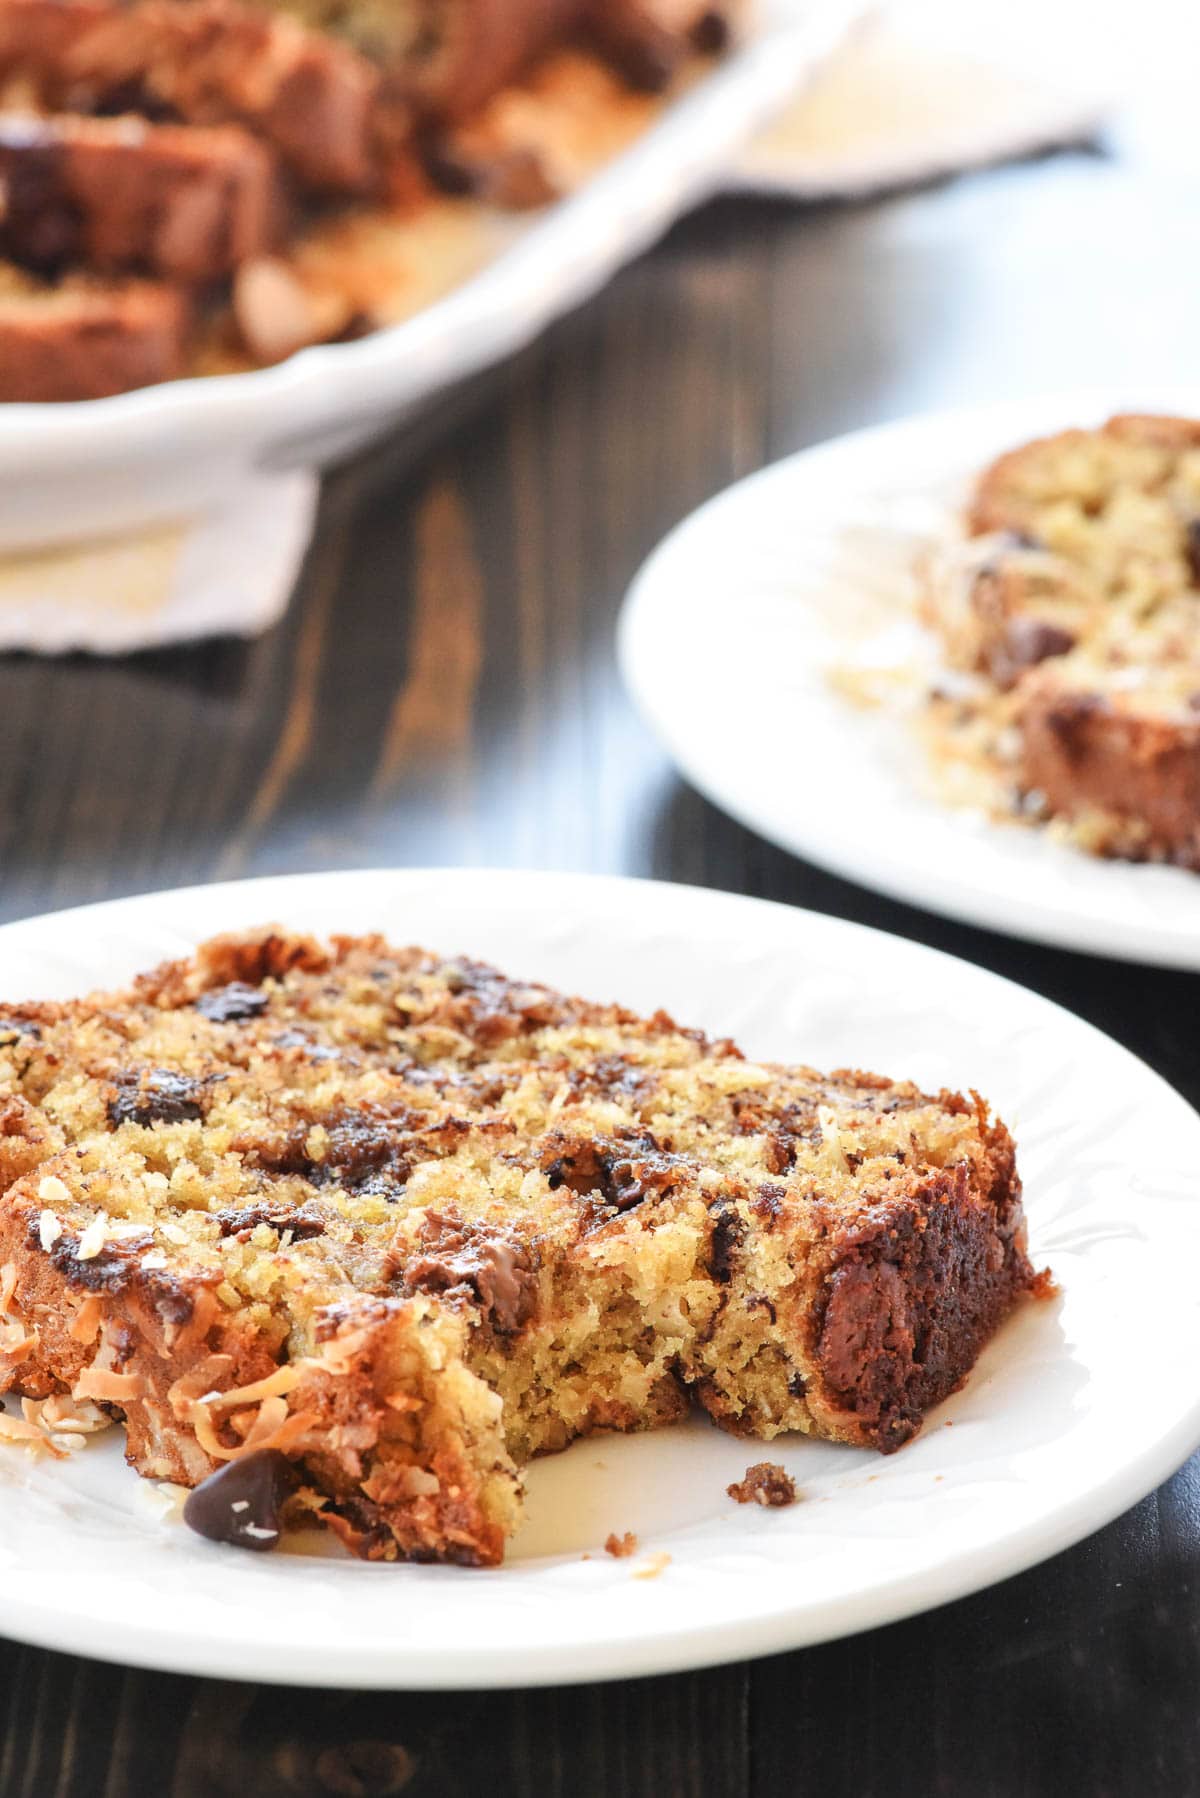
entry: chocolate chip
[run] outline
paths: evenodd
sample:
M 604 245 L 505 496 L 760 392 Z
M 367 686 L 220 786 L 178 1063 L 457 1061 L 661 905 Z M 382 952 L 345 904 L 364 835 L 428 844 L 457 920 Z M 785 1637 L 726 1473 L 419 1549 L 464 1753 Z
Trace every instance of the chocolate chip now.
M 201 1119 L 204 1115 L 202 1101 L 204 1082 L 166 1069 L 154 1069 L 117 1077 L 117 1091 L 106 1107 L 109 1122 L 115 1128 L 127 1122 L 145 1126 L 155 1122 L 172 1123 Z
M 0 1015 L 0 1045 L 7 1046 L 22 1036 L 40 1040 L 41 1032 L 40 1028 L 36 1023 Z
M 713 1207 L 713 1219 L 709 1248 L 709 1265 L 713 1278 L 724 1285 L 731 1279 L 736 1251 L 746 1233 L 745 1224 L 732 1204 L 723 1203 Z
M 723 53 L 729 45 L 732 33 L 729 19 L 723 11 L 716 7 L 710 7 L 700 14 L 691 27 L 689 37 L 693 49 L 701 55 L 714 56 Z
M 78 257 L 83 233 L 82 215 L 69 196 L 62 146 L 50 141 L 38 141 L 42 128 L 37 120 L 11 120 L 0 146 L 0 178 L 3 182 L 4 210 L 0 223 L 6 253 L 47 275 L 55 274 Z
M 1193 584 L 1200 587 L 1200 520 L 1190 520 L 1186 529 L 1185 552 Z
M 470 1292 L 493 1327 L 502 1334 L 513 1334 L 527 1322 L 536 1302 L 536 1280 L 533 1259 L 528 1250 L 483 1227 L 462 1221 L 457 1215 L 427 1210 L 421 1254 L 405 1266 L 403 1276 L 407 1288 L 446 1293 L 462 1287 Z
M 430 180 L 442 193 L 458 198 L 473 197 L 481 191 L 484 177 L 481 167 L 447 145 L 426 146 L 422 154 L 423 167 Z
M 548 1139 L 548 1148 L 541 1164 L 551 1190 L 567 1187 L 582 1199 L 598 1195 L 603 1203 L 623 1212 L 635 1207 L 653 1193 L 666 1193 L 680 1182 L 679 1156 L 660 1150 L 652 1134 L 628 1132 L 628 1141 L 600 1138 L 570 1138 L 554 1132 Z
M 197 1533 L 213 1541 L 258 1552 L 276 1547 L 281 1533 L 280 1511 L 284 1502 L 295 1490 L 300 1482 L 294 1466 L 280 1450 L 264 1449 L 228 1462 L 206 1478 L 189 1495 L 183 1507 L 183 1521 Z
M 647 93 L 660 93 L 669 85 L 678 65 L 678 54 L 667 33 L 624 31 L 618 28 L 605 33 L 603 47 L 608 58 L 621 78 L 636 90 Z
M 222 1237 L 234 1237 L 244 1242 L 258 1225 L 264 1224 L 280 1233 L 291 1231 L 294 1240 L 307 1240 L 324 1234 L 326 1223 L 315 1202 L 310 1201 L 298 1206 L 267 1202 L 240 1207 L 229 1207 L 215 1214 Z
M 376 1168 L 354 1183 L 353 1190 L 358 1196 L 380 1198 L 389 1203 L 396 1203 L 406 1191 L 406 1182 L 400 1173 L 390 1173 L 386 1170 Z
M 991 676 L 1004 687 L 1009 687 L 1025 670 L 1050 660 L 1052 656 L 1064 656 L 1077 644 L 1073 634 L 1047 619 L 1021 618 L 1009 619 L 999 645 L 991 655 Z
M 240 982 L 233 982 L 225 986 L 205 992 L 196 1000 L 195 1009 L 210 1021 L 221 1023 L 245 1020 L 260 1016 L 268 1008 L 268 995 L 259 988 Z

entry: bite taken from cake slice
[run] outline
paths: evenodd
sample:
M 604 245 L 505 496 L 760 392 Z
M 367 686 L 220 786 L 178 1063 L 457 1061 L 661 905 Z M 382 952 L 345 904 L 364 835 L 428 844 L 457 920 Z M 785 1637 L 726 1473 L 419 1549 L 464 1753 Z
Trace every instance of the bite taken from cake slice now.
M 53 1395 L 108 1406 L 125 1421 L 129 1458 L 141 1473 L 196 1486 L 222 1467 L 269 1456 L 293 1469 L 294 1505 L 317 1513 L 360 1555 L 496 1565 L 521 1517 L 523 1465 L 595 1430 L 643 1430 L 681 1418 L 695 1398 L 723 1428 L 765 1439 L 793 1429 L 890 1453 L 967 1374 L 983 1346 L 1032 1281 L 1011 1137 L 980 1100 L 855 1073 L 758 1064 L 659 1013 L 647 1018 L 509 980 L 489 967 L 363 938 L 327 942 L 268 930 L 214 941 L 113 995 L 0 1008 L 0 1384 L 35 1402 Z

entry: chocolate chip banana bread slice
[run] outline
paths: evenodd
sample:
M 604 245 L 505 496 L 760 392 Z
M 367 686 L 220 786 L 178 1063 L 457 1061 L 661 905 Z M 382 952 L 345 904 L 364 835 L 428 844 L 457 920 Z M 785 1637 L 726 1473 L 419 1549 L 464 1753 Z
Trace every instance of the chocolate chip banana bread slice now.
M 195 1485 L 222 1465 L 258 1454 L 286 1455 L 302 1483 L 301 1497 L 359 1554 L 495 1564 L 521 1515 L 521 1466 L 592 1431 L 647 1429 L 683 1416 L 694 1396 L 721 1426 L 759 1438 L 794 1429 L 891 1451 L 917 1431 L 925 1410 L 955 1388 L 1031 1279 L 1012 1141 L 980 1101 L 855 1073 L 760 1065 L 659 1013 L 647 1019 L 375 938 L 317 941 L 274 930 L 214 941 L 119 992 L 64 1004 L 7 1006 L 0 1021 L 0 1383 L 36 1401 L 56 1393 L 111 1406 L 125 1419 L 129 1458 L 142 1473 Z
M 1010 775 L 1016 802 L 1027 814 L 1063 820 L 1071 839 L 1102 854 L 1165 861 L 1200 870 L 1200 421 L 1124 414 L 1095 430 L 1070 430 L 1002 455 L 980 478 L 969 505 L 967 550 L 940 562 L 927 589 L 926 614 L 939 630 L 953 665 L 983 678 L 983 688 L 950 696 L 963 738 Z
M 125 278 L 111 281 L 77 273 L 53 285 L 9 264 L 0 263 L 0 392 L 8 401 L 41 403 L 105 397 L 128 389 L 175 378 L 183 374 L 192 311 L 186 293 L 164 283 Z

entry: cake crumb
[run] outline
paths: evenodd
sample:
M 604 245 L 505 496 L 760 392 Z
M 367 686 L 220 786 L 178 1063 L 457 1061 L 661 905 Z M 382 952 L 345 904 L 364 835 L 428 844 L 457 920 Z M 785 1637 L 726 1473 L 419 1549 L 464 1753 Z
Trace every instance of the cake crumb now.
M 638 1545 L 637 1536 L 631 1532 L 627 1532 L 620 1536 L 613 1532 L 608 1535 L 604 1545 L 606 1553 L 615 1558 L 625 1558 L 631 1556 L 636 1552 Z
M 649 1580 L 659 1577 L 671 1561 L 670 1553 L 660 1552 L 649 1557 L 632 1571 L 632 1577 L 641 1580 Z
M 1060 1296 L 1062 1290 L 1048 1266 L 1035 1274 L 1031 1289 L 1033 1297 L 1038 1300 L 1048 1301 Z
M 780 1465 L 768 1462 L 760 1462 L 747 1468 L 743 1481 L 727 1486 L 727 1494 L 741 1504 L 755 1503 L 763 1507 L 780 1508 L 796 1504 L 798 1496 L 794 1481 Z

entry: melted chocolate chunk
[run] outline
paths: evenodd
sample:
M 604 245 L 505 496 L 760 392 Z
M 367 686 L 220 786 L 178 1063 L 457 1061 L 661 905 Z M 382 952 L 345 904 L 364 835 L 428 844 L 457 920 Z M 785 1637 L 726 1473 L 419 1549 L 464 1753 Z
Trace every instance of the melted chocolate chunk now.
M 256 1142 L 252 1136 L 235 1139 L 233 1146 L 253 1164 L 280 1175 L 300 1175 L 317 1187 L 335 1184 L 360 1192 L 381 1175 L 387 1178 L 391 1197 L 404 1185 L 414 1157 L 425 1152 L 422 1139 L 409 1130 L 404 1116 L 384 1117 L 348 1111 L 326 1123 L 326 1140 L 319 1160 L 308 1153 L 311 1125 L 300 1125 L 283 1136 Z
M 483 189 L 484 175 L 480 166 L 446 144 L 427 145 L 422 152 L 422 164 L 429 179 L 438 190 L 447 195 L 458 198 L 474 197 Z
M 402 1197 L 407 1188 L 406 1180 L 399 1171 L 391 1172 L 385 1169 L 375 1169 L 356 1181 L 353 1186 L 353 1191 L 360 1196 L 381 1198 L 388 1203 L 395 1203 Z
M 453 1215 L 428 1211 L 424 1236 L 424 1253 L 405 1265 L 403 1277 L 406 1287 L 438 1292 L 467 1288 L 491 1324 L 501 1334 L 514 1334 L 529 1318 L 535 1299 L 534 1267 L 528 1250 L 499 1235 L 465 1224 Z
M 171 1123 L 203 1119 L 204 1082 L 166 1069 L 149 1069 L 140 1073 L 120 1074 L 116 1080 L 117 1090 L 106 1106 L 109 1123 L 115 1128 L 129 1121 L 143 1126 L 158 1122 Z
M 728 48 L 732 34 L 730 22 L 724 11 L 716 7 L 710 7 L 700 14 L 690 29 L 689 35 L 692 46 L 699 54 L 709 56 L 719 55 Z
M 679 1181 L 679 1157 L 662 1151 L 651 1134 L 629 1135 L 628 1141 L 551 1136 L 552 1147 L 541 1166 L 552 1191 L 565 1185 L 581 1199 L 598 1195 L 603 1203 L 621 1212 L 631 1209 L 652 1193 L 670 1191 Z
M 45 274 L 54 274 L 79 256 L 83 231 L 82 215 L 67 194 L 63 179 L 64 159 L 61 146 L 51 141 L 38 142 L 43 130 L 36 119 L 11 123 L 0 149 L 0 179 L 3 183 L 4 209 L 0 224 L 0 243 L 8 255 Z
M 731 1204 L 723 1202 L 712 1207 L 712 1227 L 709 1246 L 709 1265 L 713 1278 L 723 1284 L 727 1284 L 731 1277 L 737 1248 L 744 1238 L 746 1231 L 745 1223 Z
M 205 1479 L 189 1494 L 183 1509 L 183 1521 L 197 1533 L 213 1541 L 258 1552 L 274 1549 L 281 1536 L 281 1506 L 300 1484 L 294 1465 L 279 1450 L 265 1449 L 226 1463 Z
M 312 1239 L 325 1233 L 325 1220 L 314 1202 L 297 1206 L 267 1201 L 247 1206 L 226 1208 L 215 1215 L 223 1238 L 232 1236 L 244 1242 L 258 1225 L 265 1224 L 280 1233 L 291 1230 L 294 1240 Z
M 1050 658 L 1068 653 L 1075 646 L 1076 638 L 1074 634 L 1060 625 L 1045 619 L 1029 617 L 1015 619 L 1010 623 L 1005 634 L 1005 650 L 1011 662 L 1018 667 L 1031 666 Z
M 247 1020 L 263 1015 L 269 1003 L 268 996 L 262 989 L 236 980 L 225 986 L 202 993 L 196 1001 L 195 1009 L 211 1021 L 219 1023 Z

